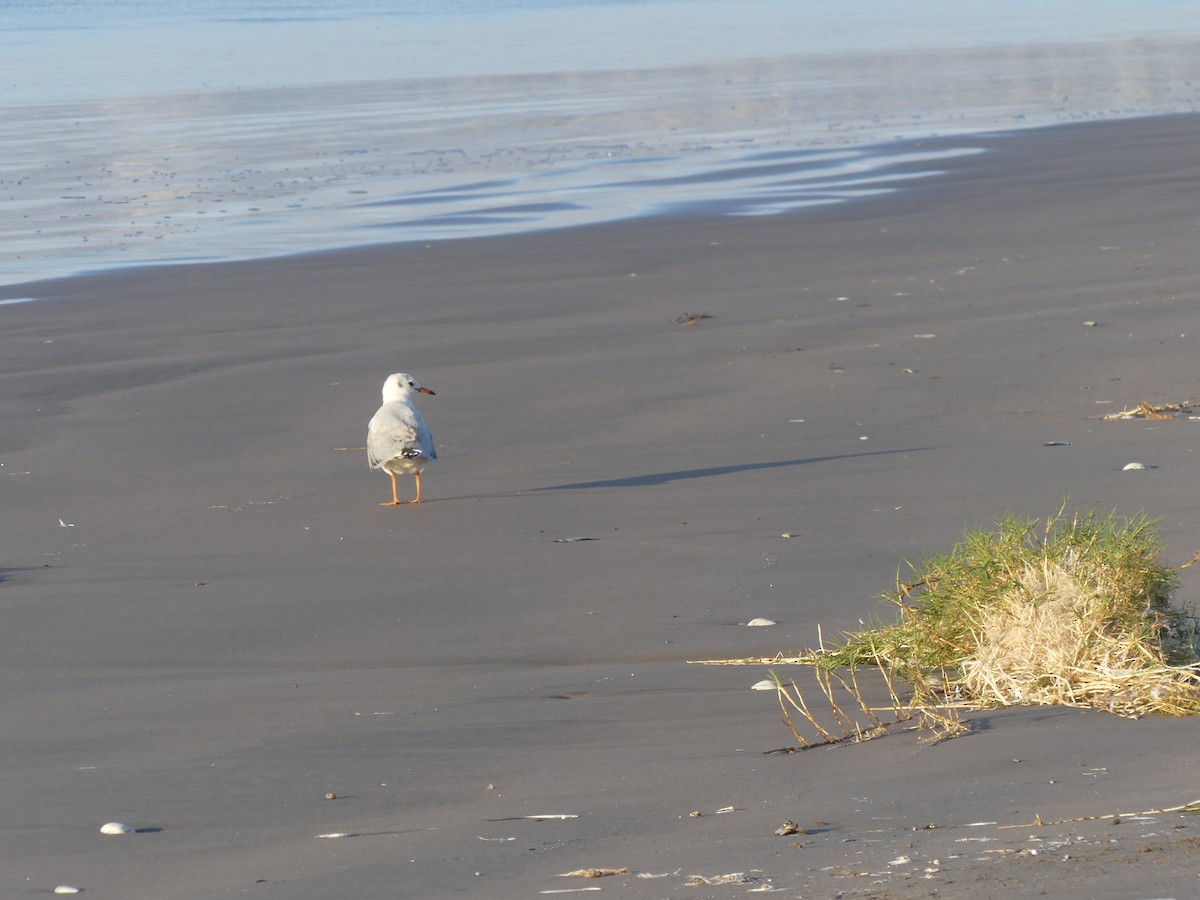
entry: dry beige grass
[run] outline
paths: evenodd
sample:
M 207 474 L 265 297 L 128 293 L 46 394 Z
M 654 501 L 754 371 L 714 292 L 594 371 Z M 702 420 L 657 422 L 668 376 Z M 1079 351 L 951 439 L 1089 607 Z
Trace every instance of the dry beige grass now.
M 1070 570 L 1050 564 L 1037 568 L 1029 566 L 999 604 L 981 610 L 973 652 L 959 660 L 956 684 L 965 695 L 984 705 L 1035 704 L 1089 706 L 1128 716 L 1150 713 L 1185 714 L 1200 710 L 1200 669 L 1195 665 L 1169 665 L 1155 629 L 1156 617 L 1146 616 L 1144 627 L 1130 627 L 1113 615 L 1112 599 Z
M 784 724 L 797 740 L 801 749 L 840 743 L 859 743 L 884 735 L 895 725 L 915 720 L 916 728 L 927 742 L 934 743 L 966 733 L 971 728 L 962 722 L 955 708 L 919 690 L 912 692 L 907 702 L 901 699 L 890 668 L 877 659 L 876 667 L 888 694 L 888 707 L 874 707 L 868 701 L 860 684 L 857 668 L 849 668 L 844 676 L 833 670 L 817 669 L 814 674 L 821 700 L 819 705 L 811 705 L 793 680 L 787 686 L 773 673 Z M 807 738 L 797 723 L 798 718 L 818 737 L 814 740 Z

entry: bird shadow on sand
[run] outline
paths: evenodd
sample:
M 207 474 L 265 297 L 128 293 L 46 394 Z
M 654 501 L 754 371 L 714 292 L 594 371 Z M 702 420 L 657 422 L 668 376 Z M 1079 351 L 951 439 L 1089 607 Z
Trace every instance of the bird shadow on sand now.
M 832 455 L 777 461 L 749 463 L 654 473 L 618 478 L 562 484 L 530 489 L 530 492 L 541 491 L 574 490 L 601 488 L 642 487 L 662 485 L 683 480 L 714 477 L 745 472 L 788 467 L 838 460 L 917 452 L 934 449 L 929 447 L 917 447 Z

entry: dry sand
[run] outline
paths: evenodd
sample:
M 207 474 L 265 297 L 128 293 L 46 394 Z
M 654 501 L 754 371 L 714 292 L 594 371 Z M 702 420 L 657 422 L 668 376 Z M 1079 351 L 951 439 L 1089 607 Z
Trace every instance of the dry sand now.
M 100 898 L 516 898 L 574 887 L 634 898 L 738 896 L 768 883 L 801 897 L 1185 897 L 1200 886 L 1200 821 L 1180 814 L 1033 827 L 1027 823 L 1171 806 L 1200 797 L 1195 721 L 1127 720 L 1079 710 L 1029 709 L 970 714 L 974 734 L 931 748 L 900 732 L 861 746 L 768 756 L 791 742 L 771 693 L 748 691 L 763 670 L 688 666 L 685 660 L 788 652 L 876 613 L 901 561 L 948 548 L 963 530 L 1011 513 L 1046 516 L 1062 501 L 1158 517 L 1171 562 L 1185 562 L 1200 544 L 1195 420 L 1103 422 L 1097 416 L 1128 405 L 1198 397 L 1200 119 L 1183 116 L 980 138 L 992 152 L 963 160 L 917 192 L 809 215 L 761 219 L 655 220 L 513 238 L 370 249 L 249 263 L 141 270 L 3 289 L 39 302 L 1 307 L 3 711 L 0 896 L 35 896 L 67 883 Z M 384 376 L 408 370 L 438 393 L 420 403 L 440 448 L 419 507 L 379 508 L 390 488 L 359 448 Z M 593 883 L 557 875 L 599 865 L 631 870 Z M 758 877 L 742 885 L 687 887 L 688 875 Z M 101 836 L 106 821 L 128 822 L 139 834 Z M 1179 599 L 1195 600 L 1200 579 L 1187 569 Z M 689 328 L 671 324 L 685 310 L 713 316 Z M 810 830 L 797 838 L 773 834 L 785 819 Z M 738 626 L 759 614 L 780 621 L 771 629 Z

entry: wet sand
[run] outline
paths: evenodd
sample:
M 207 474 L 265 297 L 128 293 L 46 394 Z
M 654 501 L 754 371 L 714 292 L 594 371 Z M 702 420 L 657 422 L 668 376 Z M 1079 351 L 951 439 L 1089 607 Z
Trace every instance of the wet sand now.
M 0 474 L 6 515 L 0 553 L 5 726 L 0 894 L 33 897 L 68 883 L 100 898 L 530 897 L 574 887 L 631 897 L 727 897 L 769 884 L 800 897 L 1188 896 L 1200 876 L 1200 827 L 1192 815 L 1122 816 L 1196 800 L 1195 723 L 1046 708 L 969 713 L 973 734 L 930 748 L 902 730 L 864 745 L 769 755 L 792 743 L 771 693 L 749 691 L 764 669 L 687 665 L 690 660 L 792 652 L 877 614 L 903 560 L 948 549 L 962 532 L 1004 515 L 1048 516 L 1062 503 L 1157 517 L 1170 563 L 1186 562 L 1200 544 L 1195 421 L 1099 421 L 1115 408 L 1198 398 L 1198 118 L 1079 125 L 989 138 L 990 152 L 949 162 L 946 176 L 890 198 L 784 217 L 654 219 L 525 236 L 332 252 L 270 261 L 138 270 L 0 289 L 38 302 L 2 306 Z M 385 375 L 403 369 L 437 392 L 420 404 L 440 449 L 420 507 L 380 508 L 390 489 L 359 449 Z M 689 875 L 758 878 L 741 886 L 686 886 Z M 601 865 L 630 871 L 592 882 L 557 876 Z M 1178 599 L 1194 602 L 1200 580 L 1185 569 Z M 120 838 L 98 832 L 113 820 L 140 830 Z M 684 311 L 711 315 L 690 328 L 671 324 Z M 769 629 L 739 626 L 757 615 L 780 622 Z M 788 819 L 809 834 L 773 834 Z

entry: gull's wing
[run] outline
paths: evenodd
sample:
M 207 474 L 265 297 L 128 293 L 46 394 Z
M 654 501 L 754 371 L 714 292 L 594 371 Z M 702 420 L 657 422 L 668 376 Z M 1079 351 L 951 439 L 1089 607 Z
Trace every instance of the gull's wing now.
M 419 413 L 408 404 L 401 402 L 390 402 L 381 406 L 368 425 L 367 449 L 369 466 L 376 469 L 388 461 L 399 457 L 436 459 L 436 452 L 431 435 Z

